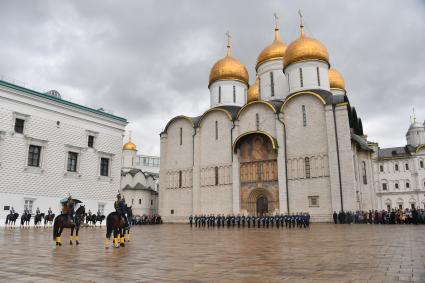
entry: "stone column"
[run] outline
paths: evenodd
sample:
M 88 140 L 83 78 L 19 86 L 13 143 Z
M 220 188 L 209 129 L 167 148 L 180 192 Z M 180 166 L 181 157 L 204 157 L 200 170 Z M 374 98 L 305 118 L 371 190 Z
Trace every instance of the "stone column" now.
M 232 167 L 232 203 L 233 213 L 236 214 L 240 213 L 240 166 L 239 161 L 238 154 L 233 151 L 232 152 L 233 156 Z M 233 130 L 232 137 L 232 147 L 239 134 L 239 125 L 238 121 L 235 121 L 235 126 Z
M 199 128 L 195 128 L 194 131 L 195 131 L 194 142 L 194 154 L 193 159 L 194 157 L 193 172 L 193 177 L 192 182 L 193 180 L 192 195 L 192 214 L 194 215 L 203 213 L 202 208 L 200 204 L 201 195 L 200 176 L 200 155 L 201 157 L 200 150 L 201 150 L 200 145 L 200 139 Z
M 285 138 L 284 127 L 280 121 L 278 120 L 278 116 L 276 116 L 276 137 L 278 145 L 277 159 L 278 173 L 278 177 L 279 199 L 279 213 L 288 213 L 288 208 L 287 203 L 288 203 L 286 191 L 287 190 L 286 185 L 286 166 L 287 166 L 285 158 L 285 144 L 284 140 Z M 283 114 L 279 114 L 281 120 L 283 120 Z

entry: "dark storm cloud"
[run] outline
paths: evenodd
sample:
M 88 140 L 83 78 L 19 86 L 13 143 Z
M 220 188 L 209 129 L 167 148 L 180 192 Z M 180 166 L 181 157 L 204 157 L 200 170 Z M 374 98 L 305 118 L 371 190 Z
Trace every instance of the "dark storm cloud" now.
M 425 119 L 425 68 L 425 51 L 425 5 L 423 1 L 256 1 L 98 1 L 14 1 L 4 2 L 0 11 L 0 24 L 2 28 L 2 42 L 0 46 L 0 75 L 14 79 L 38 90 L 58 89 L 67 99 L 93 107 L 101 107 L 129 119 L 133 137 L 144 154 L 159 154 L 159 133 L 171 117 L 179 114 L 198 115 L 209 106 L 208 81 L 210 67 L 225 54 L 225 31 L 231 30 L 234 56 L 247 66 L 252 81 L 257 54 L 273 40 L 273 12 L 279 13 L 282 38 L 288 43 L 298 37 L 298 8 L 303 11 L 307 33 L 323 42 L 329 50 L 331 63 L 345 77 L 349 98 L 364 121 L 364 127 L 371 140 L 380 142 L 381 146 L 404 145 L 404 135 L 409 125 L 409 117 L 413 106 L 421 122 Z

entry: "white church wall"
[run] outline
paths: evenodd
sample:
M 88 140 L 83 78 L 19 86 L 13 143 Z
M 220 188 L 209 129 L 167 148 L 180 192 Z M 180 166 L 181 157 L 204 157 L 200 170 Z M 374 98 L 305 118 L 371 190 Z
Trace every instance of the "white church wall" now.
M 237 81 L 224 80 L 220 80 L 213 83 L 210 87 L 210 102 L 211 107 L 214 107 L 222 105 L 227 105 L 242 106 L 246 103 L 247 97 L 247 87 L 244 83 Z M 235 95 L 233 94 L 235 90 Z
M 251 131 L 258 131 L 256 130 L 264 131 L 270 134 L 274 137 L 276 137 L 276 123 L 275 114 L 270 107 L 263 103 L 258 102 L 248 106 L 241 111 L 239 118 L 239 133 L 242 134 Z M 257 113 L 259 119 L 257 128 Z

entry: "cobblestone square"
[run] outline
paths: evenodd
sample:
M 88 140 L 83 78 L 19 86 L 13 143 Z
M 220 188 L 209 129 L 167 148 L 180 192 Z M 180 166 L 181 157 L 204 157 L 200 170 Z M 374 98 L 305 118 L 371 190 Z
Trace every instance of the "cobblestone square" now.
M 105 228 L 83 228 L 80 232 L 80 246 L 68 245 L 69 230 L 65 230 L 62 239 L 64 244 L 61 248 L 54 245 L 51 229 L 4 229 L 0 229 L 0 243 L 3 247 L 0 256 L 0 282 L 55 282 L 59 281 L 74 282 L 271 282 L 425 282 L 425 227 L 409 225 L 348 225 L 312 224 L 310 229 L 242 228 L 191 228 L 187 225 L 177 224 L 163 224 L 165 225 L 137 226 L 132 228 L 131 241 L 123 248 L 105 250 L 103 244 Z

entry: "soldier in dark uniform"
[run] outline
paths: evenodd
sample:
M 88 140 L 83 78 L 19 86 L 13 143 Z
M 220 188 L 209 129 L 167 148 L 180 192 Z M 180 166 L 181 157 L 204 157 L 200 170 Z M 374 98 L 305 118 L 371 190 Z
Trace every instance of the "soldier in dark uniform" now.
M 191 214 L 189 217 L 189 223 L 192 228 L 193 222 L 193 217 Z
M 247 215 L 246 218 L 247 223 L 247 227 L 250 228 L 251 220 L 251 216 L 249 215 Z
M 217 222 L 217 227 L 220 228 L 221 224 L 221 217 L 219 213 L 216 218 Z
M 237 227 L 240 228 L 241 220 L 241 218 L 239 214 L 236 216 L 236 219 Z
M 246 219 L 245 215 L 242 215 L 241 220 L 242 218 L 242 226 L 244 229 L 245 225 Z
M 51 215 L 53 214 L 51 209 L 50 206 L 47 213 L 49 217 Z
M 66 204 L 67 206 L 68 211 L 68 215 L 71 221 L 74 222 L 75 203 L 70 194 L 69 196 Z
M 338 224 L 337 223 L 338 216 L 335 210 L 333 213 L 333 216 L 334 224 Z
M 36 210 L 36 215 L 39 215 L 40 214 L 40 210 L 38 206 Z
M 226 219 L 227 225 L 228 229 L 229 228 L 231 223 L 231 219 L 230 215 L 227 215 Z
M 261 217 L 262 216 L 258 216 L 257 214 L 256 218 L 257 222 L 257 228 L 260 228 L 261 224 L 261 220 L 262 222 Z
M 272 229 L 274 226 L 274 221 L 275 219 L 273 215 L 272 215 L 268 218 L 270 218 L 270 223 Z
M 232 213 L 231 219 L 232 227 L 235 227 L 235 220 L 236 220 L 234 215 Z
M 265 218 L 266 227 L 269 228 L 270 219 L 268 215 L 266 215 Z

